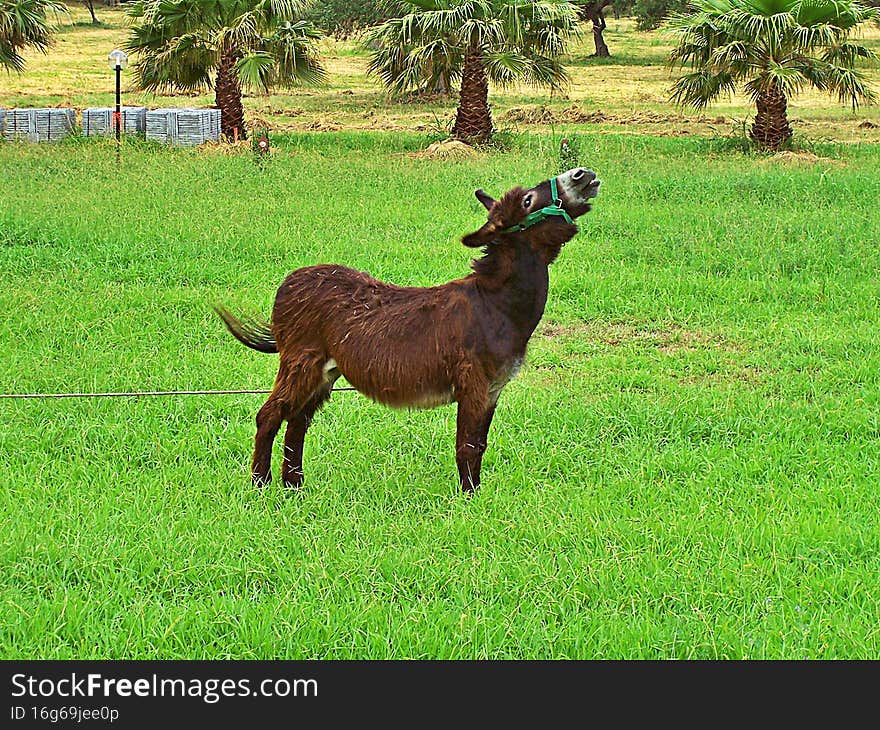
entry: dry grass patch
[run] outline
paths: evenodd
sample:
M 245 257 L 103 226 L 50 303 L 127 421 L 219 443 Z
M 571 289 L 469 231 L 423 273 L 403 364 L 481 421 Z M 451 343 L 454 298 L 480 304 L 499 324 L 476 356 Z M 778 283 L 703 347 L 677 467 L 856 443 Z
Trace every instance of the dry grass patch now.
M 794 164 L 812 164 L 835 165 L 843 165 L 844 162 L 825 157 L 821 157 L 806 151 L 791 151 L 785 150 L 774 154 L 770 159 L 770 161 Z
M 761 383 L 765 376 L 765 371 L 753 366 L 735 366 L 730 370 L 713 372 L 680 377 L 676 374 L 672 374 L 681 384 L 705 387 L 710 387 L 723 385 L 740 384 L 755 386 Z
M 252 153 L 253 149 L 251 140 L 238 140 L 234 142 L 218 141 L 209 141 L 197 146 L 198 151 L 206 154 L 235 155 L 247 153 Z
M 649 110 L 625 114 L 608 113 L 602 110 L 586 110 L 577 104 L 572 104 L 568 107 L 556 111 L 545 105 L 526 107 L 513 107 L 504 112 L 502 119 L 509 122 L 531 124 L 547 124 L 562 123 L 585 124 L 646 125 L 671 124 L 724 124 L 729 121 L 723 116 L 708 117 L 706 116 L 690 117 L 677 113 L 663 113 Z
M 579 337 L 613 347 L 628 346 L 649 347 L 666 354 L 699 350 L 714 349 L 737 352 L 740 348 L 737 344 L 719 334 L 686 328 L 674 323 L 636 324 L 625 322 L 602 322 L 594 321 L 564 325 L 548 322 L 540 330 L 539 334 L 544 337 L 552 338 Z
M 710 387 L 743 386 L 755 387 L 764 380 L 766 372 L 754 366 L 741 364 L 742 345 L 722 335 L 666 322 L 646 323 L 590 321 L 571 324 L 546 323 L 539 329 L 539 336 L 551 341 L 556 340 L 591 343 L 595 348 L 590 354 L 569 352 L 571 344 L 561 345 L 567 362 L 573 357 L 590 359 L 607 357 L 620 348 L 628 349 L 627 358 L 637 354 L 648 355 L 662 367 L 663 374 L 655 377 L 655 387 L 661 387 L 661 383 L 670 379 L 681 385 Z M 562 367 L 552 363 L 537 369 L 555 372 Z

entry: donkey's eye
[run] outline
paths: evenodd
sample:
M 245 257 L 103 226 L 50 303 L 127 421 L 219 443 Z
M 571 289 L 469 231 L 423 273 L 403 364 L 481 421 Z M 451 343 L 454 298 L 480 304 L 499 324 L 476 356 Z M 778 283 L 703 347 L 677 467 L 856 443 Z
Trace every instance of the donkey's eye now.
M 526 195 L 524 199 L 522 204 L 524 209 L 528 209 L 531 207 L 533 200 L 533 194 L 528 194 L 530 195 Z

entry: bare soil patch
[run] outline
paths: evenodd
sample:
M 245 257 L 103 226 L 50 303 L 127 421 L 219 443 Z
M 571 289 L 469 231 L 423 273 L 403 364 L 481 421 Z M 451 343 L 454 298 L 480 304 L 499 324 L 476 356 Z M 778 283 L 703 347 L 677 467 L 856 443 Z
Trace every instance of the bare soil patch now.
M 705 117 L 689 117 L 676 113 L 661 113 L 648 110 L 629 114 L 617 114 L 596 110 L 587 111 L 576 104 L 572 104 L 564 109 L 557 111 L 543 105 L 527 107 L 512 107 L 501 116 L 504 121 L 527 124 L 546 124 L 559 123 L 637 125 L 688 124 L 725 124 L 728 120 L 725 116 Z

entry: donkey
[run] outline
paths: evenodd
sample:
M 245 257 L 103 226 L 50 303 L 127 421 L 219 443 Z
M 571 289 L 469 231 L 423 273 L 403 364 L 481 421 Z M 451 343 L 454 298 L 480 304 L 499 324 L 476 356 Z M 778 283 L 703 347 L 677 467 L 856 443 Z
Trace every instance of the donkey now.
M 574 220 L 588 211 L 601 183 L 593 171 L 576 167 L 530 189 L 515 187 L 496 201 L 481 189 L 474 193 L 489 213 L 485 225 L 461 239 L 465 247 L 483 248 L 482 257 L 473 261 L 471 275 L 434 287 L 401 287 L 379 281 L 362 272 L 338 265 L 319 265 L 301 268 L 289 274 L 277 291 L 270 323 L 237 318 L 219 304 L 214 307 L 233 336 L 248 347 L 264 353 L 278 353 L 280 362 L 273 390 L 256 416 L 257 429 L 251 469 L 255 486 L 271 482 L 271 448 L 282 421 L 287 421 L 282 469 L 283 485 L 298 488 L 303 482 L 303 443 L 313 416 L 330 395 L 334 382 L 342 375 L 356 389 L 373 400 L 395 407 L 428 408 L 457 402 L 456 461 L 462 490 L 468 492 L 479 486 L 482 457 L 500 393 L 521 367 L 529 340 L 543 314 L 548 294 L 548 267 L 578 230 Z

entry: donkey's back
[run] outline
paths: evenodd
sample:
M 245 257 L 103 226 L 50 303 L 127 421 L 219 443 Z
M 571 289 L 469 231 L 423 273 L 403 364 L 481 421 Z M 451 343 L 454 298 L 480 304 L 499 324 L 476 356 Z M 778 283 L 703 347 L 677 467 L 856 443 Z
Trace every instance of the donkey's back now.
M 291 273 L 278 289 L 273 310 L 271 329 L 280 353 L 309 353 L 308 358 L 320 362 L 325 381 L 342 375 L 357 389 L 372 399 L 392 406 L 429 407 L 452 402 L 452 374 L 467 330 L 473 319 L 468 282 L 460 280 L 434 287 L 402 287 L 382 282 L 363 272 L 337 265 L 320 265 L 299 269 Z

